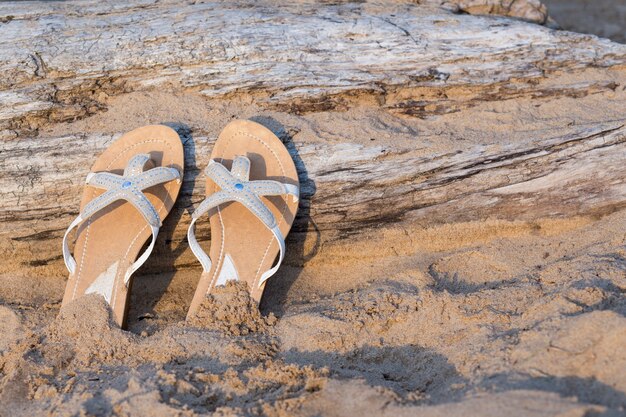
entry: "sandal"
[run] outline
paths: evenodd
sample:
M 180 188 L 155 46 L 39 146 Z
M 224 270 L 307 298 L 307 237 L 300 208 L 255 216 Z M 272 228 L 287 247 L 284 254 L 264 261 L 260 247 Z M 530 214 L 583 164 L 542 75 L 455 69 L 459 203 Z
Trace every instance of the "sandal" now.
M 194 315 L 205 297 L 217 286 L 222 285 L 231 280 L 245 281 L 253 299 L 258 303 L 261 298 L 266 282 L 278 269 L 283 259 L 285 251 L 284 237 L 289 231 L 294 220 L 298 206 L 299 186 L 297 171 L 291 156 L 279 138 L 268 129 L 257 123 L 245 120 L 238 120 L 230 123 L 225 127 L 215 144 L 209 164 L 205 171 L 207 177 L 206 188 L 207 197 L 194 212 L 188 231 L 188 239 L 191 249 L 202 265 L 203 271 L 188 313 L 188 319 Z M 195 222 L 207 212 L 209 216 L 211 231 L 210 258 L 200 246 L 195 236 Z M 277 264 L 272 266 L 277 255 L 279 255 Z
M 96 161 L 87 177 L 78 217 L 70 224 L 63 238 L 63 257 L 70 275 L 67 283 L 62 306 L 84 294 L 96 293 L 102 295 L 111 306 L 114 318 L 118 325 L 124 327 L 132 274 L 147 260 L 154 246 L 162 221 L 172 209 L 181 186 L 184 162 L 183 146 L 177 133 L 169 127 L 157 125 L 142 127 L 127 133 L 113 143 Z M 77 226 L 73 258 L 68 245 L 68 235 Z M 138 257 L 140 251 L 151 235 L 153 239 L 142 255 Z

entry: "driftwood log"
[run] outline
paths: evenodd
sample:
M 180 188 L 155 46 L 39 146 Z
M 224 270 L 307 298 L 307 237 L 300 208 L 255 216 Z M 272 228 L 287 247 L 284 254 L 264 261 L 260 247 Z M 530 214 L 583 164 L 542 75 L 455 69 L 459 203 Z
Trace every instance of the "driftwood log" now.
M 80 119 L 106 110 L 108 98 L 136 91 L 192 92 L 213 101 L 245 96 L 268 111 L 295 115 L 346 110 L 365 99 L 372 108 L 406 118 L 430 119 L 464 111 L 488 102 L 517 99 L 540 103 L 548 100 L 613 94 L 624 89 L 619 80 L 626 80 L 626 46 L 595 37 L 554 30 L 528 21 L 454 13 L 463 7 L 392 3 L 386 5 L 362 3 L 279 5 L 275 3 L 201 2 L 178 3 L 133 0 L 113 7 L 103 2 L 0 3 L 0 252 L 12 269 L 60 262 L 59 244 L 63 231 L 76 212 L 84 178 L 93 160 L 118 134 L 41 136 L 40 130 L 48 125 Z M 543 217 L 605 213 L 622 207 L 626 201 L 626 116 L 613 101 L 605 118 L 558 131 L 536 129 L 527 138 L 498 145 L 461 141 L 452 148 L 430 152 L 405 142 L 299 140 L 291 130 L 270 125 L 287 142 L 300 170 L 304 196 L 295 230 L 302 233 L 314 231 L 331 239 L 398 222 L 436 223 L 494 218 L 531 220 Z M 215 135 L 176 126 L 187 146 L 189 164 L 182 194 L 164 246 L 183 241 L 190 211 L 204 196 L 203 181 L 196 177 L 207 161 Z M 543 8 L 531 8 L 535 14 L 525 19 L 542 23 L 548 19 Z

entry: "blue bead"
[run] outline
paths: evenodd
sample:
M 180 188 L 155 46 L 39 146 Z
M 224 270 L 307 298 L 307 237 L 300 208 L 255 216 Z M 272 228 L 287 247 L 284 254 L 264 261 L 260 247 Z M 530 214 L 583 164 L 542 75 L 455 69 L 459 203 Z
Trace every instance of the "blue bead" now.
M 129 188 L 132 184 L 132 182 L 130 181 L 126 181 L 122 184 L 121 188 L 125 189 Z
M 244 185 L 240 183 L 237 183 L 233 186 L 238 190 L 243 190 L 244 186 Z

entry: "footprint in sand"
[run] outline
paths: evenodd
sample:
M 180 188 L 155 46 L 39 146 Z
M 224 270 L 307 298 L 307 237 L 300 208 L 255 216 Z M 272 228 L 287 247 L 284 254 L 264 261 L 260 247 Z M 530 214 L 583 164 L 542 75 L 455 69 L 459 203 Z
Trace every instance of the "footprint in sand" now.
M 0 334 L 4 336 L 0 340 L 0 353 L 4 352 L 15 342 L 24 336 L 24 330 L 20 319 L 15 312 L 14 312 L 9 308 L 0 306 Z
M 498 261 L 489 256 L 476 251 L 470 251 L 452 255 L 442 258 L 430 265 L 429 272 L 435 281 L 435 288 L 439 290 L 446 290 L 451 293 L 456 294 L 466 294 L 489 288 L 495 288 L 505 285 L 514 283 L 516 281 L 511 267 L 504 263 Z

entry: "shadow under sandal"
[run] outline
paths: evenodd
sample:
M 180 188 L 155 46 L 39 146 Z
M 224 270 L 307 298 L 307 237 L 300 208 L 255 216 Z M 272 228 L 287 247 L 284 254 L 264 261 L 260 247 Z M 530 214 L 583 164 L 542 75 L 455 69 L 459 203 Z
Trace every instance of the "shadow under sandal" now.
M 252 298 L 258 303 L 262 296 L 266 281 L 277 271 L 283 259 L 285 251 L 284 239 L 292 225 L 298 208 L 299 186 L 295 165 L 289 153 L 281 141 L 270 130 L 255 122 L 244 120 L 238 120 L 230 123 L 225 127 L 215 144 L 209 164 L 205 171 L 207 177 L 206 188 L 207 197 L 194 212 L 188 232 L 188 239 L 191 249 L 202 265 L 203 271 L 188 313 L 187 318 L 193 317 L 203 300 L 216 286 L 223 285 L 230 280 L 246 281 Z M 200 247 L 195 236 L 195 224 L 199 217 L 207 213 L 209 217 L 211 230 L 210 256 Z M 278 262 L 272 265 L 278 254 Z
M 171 210 L 181 187 L 184 162 L 183 146 L 177 133 L 169 127 L 156 125 L 138 128 L 120 137 L 98 158 L 87 177 L 78 217 L 68 227 L 63 240 L 63 254 L 66 266 L 70 273 L 63 300 L 63 306 L 84 294 L 96 293 L 102 295 L 111 306 L 115 320 L 122 328 L 125 324 L 132 274 L 147 260 L 154 246 L 162 221 Z M 68 245 L 68 237 L 72 229 L 77 228 L 73 258 Z M 151 242 L 140 257 L 140 250 L 151 236 Z

